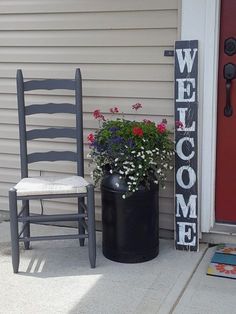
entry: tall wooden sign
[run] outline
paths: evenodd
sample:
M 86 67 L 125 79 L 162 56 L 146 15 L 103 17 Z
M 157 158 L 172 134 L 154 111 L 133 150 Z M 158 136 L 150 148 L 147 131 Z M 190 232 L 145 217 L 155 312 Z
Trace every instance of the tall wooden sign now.
M 192 40 L 190 41 L 177 41 L 175 45 L 175 113 L 176 127 L 175 138 L 176 146 L 175 169 L 175 242 L 176 249 L 183 250 L 197 251 L 199 239 L 198 236 L 198 171 L 197 167 L 198 163 L 197 157 L 198 145 L 198 40 Z

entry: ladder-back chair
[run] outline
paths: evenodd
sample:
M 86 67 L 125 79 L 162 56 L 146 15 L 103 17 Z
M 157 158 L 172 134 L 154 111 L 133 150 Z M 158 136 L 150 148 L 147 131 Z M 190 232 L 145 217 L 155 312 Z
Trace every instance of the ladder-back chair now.
M 12 254 L 12 262 L 14 274 L 18 272 L 19 264 L 19 242 L 24 242 L 25 249 L 29 249 L 31 241 L 49 240 L 70 239 L 78 238 L 81 246 L 84 245 L 85 238 L 88 238 L 88 243 L 89 259 L 91 267 L 95 268 L 96 258 L 95 217 L 94 198 L 94 186 L 88 183 L 84 178 L 83 130 L 82 103 L 82 86 L 80 69 L 76 69 L 75 79 L 58 79 L 32 80 L 24 81 L 22 71 L 17 69 L 17 92 L 19 123 L 20 146 L 21 168 L 21 179 L 9 192 L 10 224 L 11 232 Z M 38 199 L 48 199 L 67 198 L 65 197 L 78 198 L 78 212 L 73 213 L 46 215 L 44 213 L 40 215 L 30 215 L 29 200 Z M 77 172 L 75 176 L 51 177 L 42 176 L 36 177 L 28 177 L 28 165 L 35 162 L 46 161 L 54 162 L 59 160 L 68 161 L 72 161 L 77 163 Z M 26 116 L 31 115 L 40 114 L 42 113 L 50 114 L 63 113 L 74 114 L 76 122 L 76 127 L 57 127 L 40 129 L 28 130 Z M 65 103 L 57 103 L 35 104 L 25 105 L 25 91 L 42 90 L 57 90 L 55 89 L 71 90 L 75 92 L 75 104 Z M 43 138 L 71 138 L 75 139 L 76 145 L 76 152 L 68 151 L 60 151 L 38 152 L 28 153 L 27 146 L 27 141 Z M 30 236 L 30 223 L 44 223 L 63 222 L 66 221 L 77 221 L 79 230 L 78 234 L 74 234 L 47 236 Z M 22 206 L 20 210 L 17 209 L 17 201 L 22 200 Z M 19 231 L 19 222 L 22 223 L 22 227 Z M 87 197 L 87 204 L 84 202 Z

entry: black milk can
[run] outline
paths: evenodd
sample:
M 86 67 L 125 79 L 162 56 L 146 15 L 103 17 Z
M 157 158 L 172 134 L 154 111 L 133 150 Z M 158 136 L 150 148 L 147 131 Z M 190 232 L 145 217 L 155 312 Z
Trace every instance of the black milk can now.
M 102 227 L 103 235 L 102 246 L 104 256 L 114 261 L 128 263 L 135 263 L 147 261 L 153 259 L 158 255 L 159 251 L 159 186 L 155 184 L 151 185 L 150 189 L 140 186 L 139 190 L 126 198 L 121 197 L 128 191 L 127 183 L 120 178 L 118 174 L 112 174 L 104 177 L 101 183 L 102 207 Z

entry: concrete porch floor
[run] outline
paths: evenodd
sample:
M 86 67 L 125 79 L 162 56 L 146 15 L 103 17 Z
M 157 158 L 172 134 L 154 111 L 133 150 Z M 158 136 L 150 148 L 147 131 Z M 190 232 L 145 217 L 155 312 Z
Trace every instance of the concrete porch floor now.
M 197 314 L 216 313 L 234 313 L 236 306 L 236 284 L 234 280 L 205 276 L 206 268 L 215 248 L 207 249 L 207 245 L 201 245 L 200 252 L 196 253 L 175 251 L 172 240 L 160 240 L 160 252 L 158 257 L 148 262 L 136 264 L 123 264 L 110 261 L 102 255 L 101 244 L 101 234 L 97 233 L 97 266 L 94 270 L 89 267 L 87 246 L 80 248 L 77 240 L 41 242 L 33 242 L 33 249 L 28 251 L 21 250 L 20 273 L 12 274 L 9 228 L 9 222 L 1 222 L 0 227 L 0 314 L 23 313 L 44 313 L 113 314 L 131 313 L 135 314 L 170 313 L 193 313 Z M 41 234 L 58 233 L 56 234 L 76 232 L 76 229 L 47 226 L 35 226 L 33 231 Z

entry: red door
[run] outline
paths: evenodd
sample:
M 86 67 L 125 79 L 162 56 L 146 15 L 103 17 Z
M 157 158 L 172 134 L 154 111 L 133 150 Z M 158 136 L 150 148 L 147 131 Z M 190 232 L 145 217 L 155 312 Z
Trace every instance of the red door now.
M 218 106 L 217 129 L 217 150 L 216 173 L 216 221 L 226 223 L 236 224 L 236 16 L 236 0 L 221 0 L 221 19 L 220 34 L 219 57 L 218 88 Z

